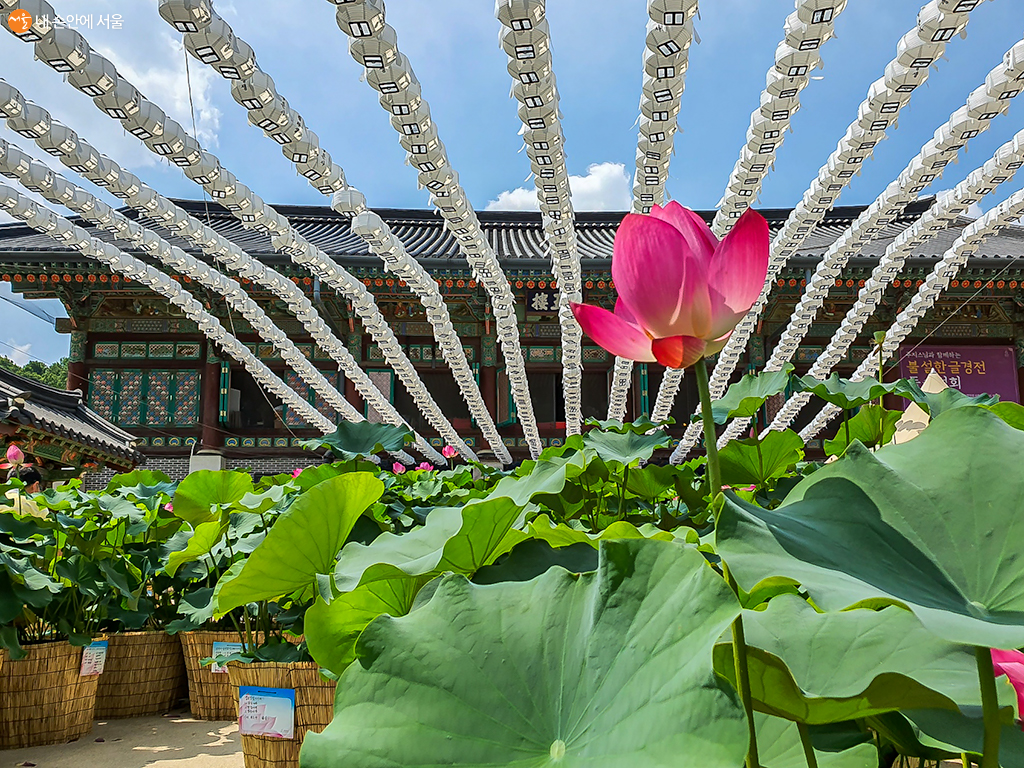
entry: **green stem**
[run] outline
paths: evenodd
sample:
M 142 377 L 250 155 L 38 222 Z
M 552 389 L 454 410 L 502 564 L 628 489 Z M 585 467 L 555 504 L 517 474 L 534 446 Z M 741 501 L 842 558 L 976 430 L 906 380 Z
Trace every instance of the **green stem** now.
M 998 698 L 993 663 L 990 649 L 983 647 L 976 647 L 975 651 L 982 699 L 984 730 L 983 754 L 980 763 L 980 768 L 999 768 L 1000 722 Z
M 712 399 L 710 393 L 709 378 L 704 358 L 700 358 L 693 368 L 697 383 L 700 400 L 707 458 L 707 468 L 709 483 L 709 490 L 712 501 L 721 491 L 722 484 L 717 447 L 717 436 L 712 411 Z
M 740 695 L 747 717 L 749 736 L 749 748 L 745 764 L 745 768 L 760 768 L 758 753 L 757 740 L 750 685 L 747 654 L 742 618 L 742 614 L 735 619 L 732 625 L 734 661 Z
M 808 768 L 818 768 L 816 757 L 811 740 L 808 725 L 799 721 L 797 725 L 806 761 Z
M 961 759 L 963 768 L 972 768 L 972 762 L 969 757 L 967 753 L 961 753 Z
M 846 441 L 846 448 L 848 449 L 851 441 L 850 437 L 849 416 L 849 411 L 844 408 L 844 421 Z

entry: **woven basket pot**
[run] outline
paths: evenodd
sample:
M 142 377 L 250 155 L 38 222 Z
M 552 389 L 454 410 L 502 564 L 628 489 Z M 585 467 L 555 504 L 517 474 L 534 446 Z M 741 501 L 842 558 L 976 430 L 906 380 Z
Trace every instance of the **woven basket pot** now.
M 197 719 L 218 721 L 233 720 L 237 717 L 237 705 L 232 693 L 232 687 L 227 673 L 216 673 L 211 671 L 211 666 L 202 666 L 202 660 L 213 656 L 213 642 L 239 642 L 238 633 L 227 631 L 194 631 L 179 634 L 187 675 L 190 707 L 192 715 Z
M 0 750 L 70 742 L 81 737 L 91 730 L 99 675 L 80 677 L 82 648 L 72 646 L 65 642 L 55 642 L 26 647 L 27 656 L 17 661 L 6 658 L 0 666 Z
M 247 664 L 232 662 L 228 665 L 237 713 L 238 691 L 240 686 L 295 689 L 295 709 L 294 738 L 290 740 L 270 737 L 245 735 L 241 737 L 245 768 L 298 768 L 300 748 L 305 735 L 309 730 L 318 733 L 324 730 L 332 719 L 336 682 L 321 677 L 318 663 L 312 662 L 278 663 L 266 662 Z
M 178 701 L 186 677 L 181 640 L 163 632 L 130 632 L 110 636 L 104 673 L 99 677 L 96 702 L 95 717 L 108 719 L 137 717 L 163 714 L 171 710 Z

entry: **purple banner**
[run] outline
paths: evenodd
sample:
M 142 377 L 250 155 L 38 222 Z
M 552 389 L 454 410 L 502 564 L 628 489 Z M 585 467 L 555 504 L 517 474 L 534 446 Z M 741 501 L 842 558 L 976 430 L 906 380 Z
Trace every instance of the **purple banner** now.
M 1020 402 L 1015 351 L 1012 346 L 907 346 L 900 349 L 900 373 L 902 378 L 913 379 L 922 384 L 933 368 L 948 385 L 970 396 L 982 394 L 996 394 L 1003 401 Z

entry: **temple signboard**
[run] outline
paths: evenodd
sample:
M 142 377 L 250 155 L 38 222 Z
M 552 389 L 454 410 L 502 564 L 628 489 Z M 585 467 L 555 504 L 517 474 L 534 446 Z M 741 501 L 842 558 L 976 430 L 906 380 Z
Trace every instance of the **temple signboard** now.
M 970 396 L 985 394 L 999 395 L 1001 401 L 1020 402 L 1015 349 L 1011 346 L 904 346 L 900 350 L 900 377 L 916 380 L 920 385 L 933 369 L 948 385 Z

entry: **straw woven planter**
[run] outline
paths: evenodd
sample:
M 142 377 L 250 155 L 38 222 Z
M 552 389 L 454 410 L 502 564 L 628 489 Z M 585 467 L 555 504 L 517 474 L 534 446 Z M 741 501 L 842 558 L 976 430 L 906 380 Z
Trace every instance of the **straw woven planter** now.
M 187 675 L 190 706 L 193 717 L 202 720 L 234 720 L 237 716 L 237 706 L 228 673 L 212 673 L 211 667 L 202 665 L 202 660 L 213 656 L 213 642 L 239 642 L 238 633 L 227 631 L 193 631 L 179 634 Z
M 8 749 L 70 742 L 90 732 L 92 724 L 99 675 L 80 677 L 82 649 L 63 642 L 26 646 L 27 656 L 17 661 L 6 658 L 0 667 L 0 749 Z
M 295 717 L 294 738 L 290 740 L 268 737 L 242 735 L 242 743 L 245 768 L 298 768 L 300 747 L 306 733 L 310 731 L 319 733 L 331 723 L 336 682 L 321 677 L 318 664 L 314 662 L 240 664 L 232 661 L 228 668 L 237 712 L 238 690 L 240 686 L 250 686 L 295 689 Z
M 95 718 L 127 718 L 162 714 L 171 710 L 178 701 L 186 677 L 181 641 L 163 632 L 133 632 L 110 635 L 105 669 L 98 681 Z

